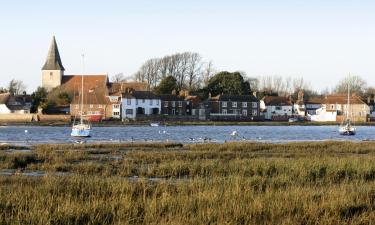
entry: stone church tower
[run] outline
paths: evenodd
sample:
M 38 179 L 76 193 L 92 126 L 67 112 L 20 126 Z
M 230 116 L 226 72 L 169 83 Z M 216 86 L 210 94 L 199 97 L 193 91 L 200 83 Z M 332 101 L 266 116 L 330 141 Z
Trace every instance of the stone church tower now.
M 49 49 L 47 58 L 45 63 L 43 67 L 42 68 L 42 87 L 44 87 L 48 92 L 52 89 L 61 85 L 62 77 L 64 74 L 65 69 L 64 68 L 62 64 L 60 56 L 55 38 L 53 35 L 53 39 L 51 45 Z

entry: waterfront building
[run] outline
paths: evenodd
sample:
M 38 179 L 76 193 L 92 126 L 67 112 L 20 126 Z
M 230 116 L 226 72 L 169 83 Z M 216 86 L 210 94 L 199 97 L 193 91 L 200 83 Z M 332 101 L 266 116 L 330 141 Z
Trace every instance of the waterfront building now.
M 136 91 L 132 89 L 126 89 L 122 94 L 122 120 L 126 120 L 130 119 L 132 120 L 139 119 L 143 119 L 148 117 L 160 115 L 161 111 L 161 98 L 149 91 Z
M 210 112 L 210 120 L 245 120 L 249 121 L 262 119 L 260 117 L 260 103 L 258 99 L 253 95 L 217 95 L 219 96 L 212 97 L 208 99 L 208 105 Z
M 293 105 L 291 99 L 287 97 L 277 96 L 265 96 L 261 101 L 264 108 L 262 110 L 264 114 L 266 120 L 283 121 L 288 121 L 289 118 L 292 117 L 293 113 Z

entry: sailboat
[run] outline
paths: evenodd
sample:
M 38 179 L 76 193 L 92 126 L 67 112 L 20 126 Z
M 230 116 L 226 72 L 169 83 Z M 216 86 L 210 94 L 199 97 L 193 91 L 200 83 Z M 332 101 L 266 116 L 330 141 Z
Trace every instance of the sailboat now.
M 83 105 L 84 93 L 83 89 L 84 85 L 84 68 L 83 71 L 81 78 L 81 85 L 80 112 L 80 118 L 79 123 L 76 124 L 75 118 L 72 127 L 71 136 L 76 137 L 90 137 L 91 126 L 87 120 L 86 124 L 83 118 Z M 84 55 L 82 55 L 82 58 L 84 58 Z
M 345 116 L 345 118 L 341 124 L 339 128 L 339 133 L 342 135 L 355 135 L 356 133 L 356 129 L 352 123 L 350 119 L 350 87 L 348 83 L 348 89 L 347 104 Z

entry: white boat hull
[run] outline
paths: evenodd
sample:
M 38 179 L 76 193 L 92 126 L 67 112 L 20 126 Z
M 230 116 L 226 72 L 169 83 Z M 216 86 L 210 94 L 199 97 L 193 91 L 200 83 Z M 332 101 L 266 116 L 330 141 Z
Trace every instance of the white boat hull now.
M 71 136 L 76 137 L 90 137 L 90 133 L 91 129 L 90 125 L 84 124 L 77 124 L 79 125 L 74 125 L 72 128 Z
M 353 127 L 340 127 L 339 131 L 340 135 L 355 135 L 356 133 L 356 129 Z

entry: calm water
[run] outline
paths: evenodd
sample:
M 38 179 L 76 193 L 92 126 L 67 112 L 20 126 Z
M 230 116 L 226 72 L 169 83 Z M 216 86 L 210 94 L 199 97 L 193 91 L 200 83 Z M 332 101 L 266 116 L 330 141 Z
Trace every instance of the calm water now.
M 188 143 L 191 142 L 202 142 L 206 139 L 212 142 L 221 142 L 234 140 L 251 141 L 274 142 L 303 141 L 336 140 L 351 140 L 355 141 L 370 140 L 375 140 L 375 127 L 365 126 L 361 126 L 357 127 L 357 135 L 353 136 L 342 136 L 338 134 L 338 126 L 183 126 L 161 127 L 147 127 L 127 126 L 125 127 L 93 127 L 92 133 L 92 137 L 87 139 L 87 142 L 117 142 L 146 141 L 150 142 L 171 141 Z M 9 126 L 7 127 L 0 127 L 0 143 L 69 143 L 77 141 L 70 136 L 70 127 L 33 127 Z M 235 139 L 230 135 L 235 129 L 238 133 L 238 137 Z

